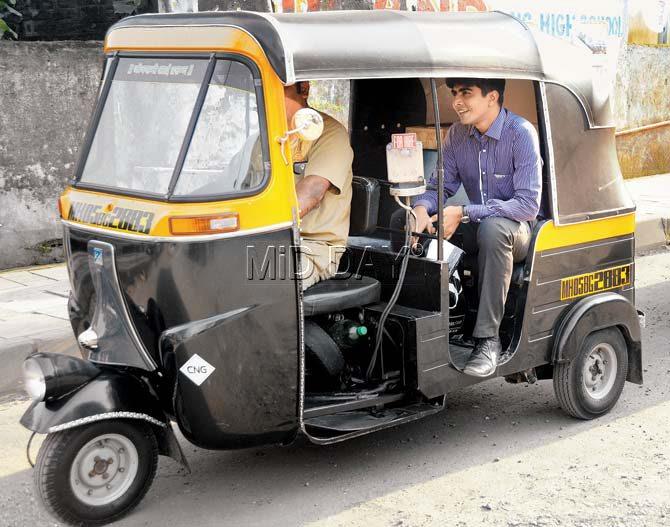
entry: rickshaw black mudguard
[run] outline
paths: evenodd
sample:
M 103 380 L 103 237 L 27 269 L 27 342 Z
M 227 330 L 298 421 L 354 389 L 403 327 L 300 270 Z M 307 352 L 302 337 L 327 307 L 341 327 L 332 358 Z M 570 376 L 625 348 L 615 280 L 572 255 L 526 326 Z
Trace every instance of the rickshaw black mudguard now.
M 24 414 L 20 421 L 23 426 L 38 433 L 51 433 L 76 427 L 90 422 L 111 419 L 136 419 L 145 421 L 164 429 L 167 425 L 167 419 L 156 394 L 147 382 L 132 373 L 125 371 L 116 371 L 110 368 L 105 368 L 96 376 L 73 391 L 51 401 L 33 402 Z
M 183 434 L 193 443 L 204 448 L 223 449 L 292 441 L 298 429 L 298 334 L 296 285 L 290 273 L 292 229 L 245 236 L 230 237 L 204 241 L 127 239 L 70 227 L 68 232 L 70 269 L 75 284 L 73 305 L 87 305 L 90 300 L 79 296 L 92 288 L 84 284 L 91 281 L 87 254 L 90 241 L 106 242 L 113 246 L 120 289 L 134 325 L 144 346 L 164 376 L 163 402 L 165 411 L 175 417 Z M 198 386 L 179 369 L 196 354 L 214 368 L 208 378 Z
M 637 384 L 642 384 L 643 377 L 641 355 L 641 334 L 637 310 L 629 300 L 617 293 L 606 292 L 581 299 L 574 304 L 566 313 L 560 324 L 554 341 L 552 363 L 571 362 L 581 348 L 584 341 L 589 334 L 600 329 L 616 326 L 624 337 L 628 345 L 628 359 L 627 380 Z

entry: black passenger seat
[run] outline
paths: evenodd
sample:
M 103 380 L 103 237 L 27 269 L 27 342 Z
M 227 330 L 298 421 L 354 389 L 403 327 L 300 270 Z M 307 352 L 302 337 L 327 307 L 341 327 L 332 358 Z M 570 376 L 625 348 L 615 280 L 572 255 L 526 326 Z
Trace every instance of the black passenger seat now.
M 353 275 L 347 278 L 341 278 L 335 277 L 318 283 L 310 287 L 305 291 L 303 300 L 304 316 L 310 316 L 340 311 L 347 309 L 378 302 L 380 298 L 381 284 L 373 278 Z

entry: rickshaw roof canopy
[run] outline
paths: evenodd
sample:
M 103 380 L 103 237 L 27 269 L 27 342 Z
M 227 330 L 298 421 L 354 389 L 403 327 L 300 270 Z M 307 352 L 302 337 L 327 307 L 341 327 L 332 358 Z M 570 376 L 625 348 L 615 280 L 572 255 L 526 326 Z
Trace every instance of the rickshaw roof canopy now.
M 603 76 L 595 71 L 594 57 L 588 49 L 544 34 L 508 14 L 497 12 L 470 13 L 454 12 L 415 12 L 375 10 L 371 11 L 333 11 L 277 14 L 240 11 L 141 15 L 124 19 L 110 28 L 108 35 L 121 28 L 192 26 L 207 27 L 236 27 L 252 35 L 263 49 L 271 65 L 283 83 L 288 84 L 303 80 L 408 77 L 431 78 L 461 77 L 510 78 L 529 79 L 562 84 L 579 99 L 591 127 L 613 127 L 609 101 L 609 87 L 596 85 Z M 120 34 L 116 42 L 124 43 Z

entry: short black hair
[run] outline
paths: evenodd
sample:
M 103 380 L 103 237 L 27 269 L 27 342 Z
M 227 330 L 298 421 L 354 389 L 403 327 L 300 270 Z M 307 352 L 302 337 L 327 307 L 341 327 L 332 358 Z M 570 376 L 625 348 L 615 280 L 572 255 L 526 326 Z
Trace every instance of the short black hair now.
M 504 101 L 505 79 L 494 79 L 472 78 L 450 78 L 445 80 L 447 85 L 451 90 L 456 85 L 462 85 L 468 87 L 478 87 L 484 96 L 494 90 L 499 93 L 499 105 L 502 107 Z

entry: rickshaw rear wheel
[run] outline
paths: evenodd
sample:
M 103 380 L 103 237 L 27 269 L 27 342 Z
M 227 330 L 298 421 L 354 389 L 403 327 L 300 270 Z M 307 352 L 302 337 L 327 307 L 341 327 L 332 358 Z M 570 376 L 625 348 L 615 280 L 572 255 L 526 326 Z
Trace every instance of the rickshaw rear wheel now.
M 102 525 L 118 519 L 136 506 L 148 491 L 155 475 L 158 457 L 158 449 L 156 437 L 149 424 L 139 421 L 108 420 L 59 432 L 48 434 L 39 451 L 34 472 L 34 480 L 37 493 L 46 508 L 53 516 L 70 525 Z
M 593 419 L 608 412 L 617 402 L 623 389 L 627 375 L 628 355 L 626 342 L 618 328 L 613 327 L 594 332 L 588 335 L 574 359 L 568 363 L 558 364 L 554 367 L 553 384 L 556 396 L 563 410 L 573 417 L 586 420 Z

